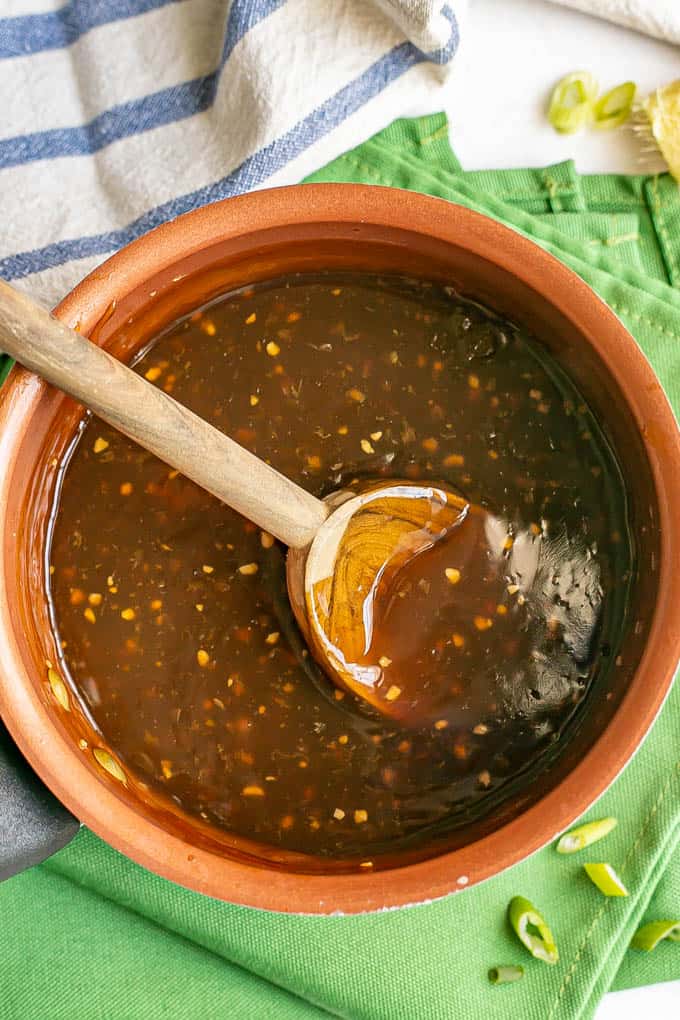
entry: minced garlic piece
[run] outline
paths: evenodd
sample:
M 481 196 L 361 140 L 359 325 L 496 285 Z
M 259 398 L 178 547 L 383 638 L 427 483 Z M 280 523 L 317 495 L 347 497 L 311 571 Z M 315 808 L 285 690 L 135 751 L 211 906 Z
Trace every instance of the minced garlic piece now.
M 238 569 L 239 573 L 245 576 L 250 576 L 255 575 L 258 571 L 258 563 L 253 562 L 242 565 Z

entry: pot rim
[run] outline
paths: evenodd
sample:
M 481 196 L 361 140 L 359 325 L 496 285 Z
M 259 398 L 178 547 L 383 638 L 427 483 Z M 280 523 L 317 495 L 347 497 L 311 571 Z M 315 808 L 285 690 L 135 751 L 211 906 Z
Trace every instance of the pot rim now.
M 680 504 L 680 435 L 670 405 L 646 358 L 615 314 L 575 273 L 526 237 L 490 218 L 444 200 L 411 192 L 366 185 L 317 184 L 259 191 L 196 209 L 138 238 L 89 274 L 55 309 L 57 317 L 89 334 L 111 305 L 153 275 L 201 249 L 229 239 L 282 225 L 365 223 L 423 234 L 462 248 L 513 274 L 557 309 L 596 350 L 627 401 L 647 454 L 656 491 L 660 522 L 660 558 L 657 602 L 641 661 L 613 717 L 577 766 L 557 785 L 517 817 L 474 842 L 432 858 L 382 872 L 318 875 L 280 871 L 222 857 L 171 834 L 124 802 L 85 765 L 79 752 L 54 725 L 20 654 L 5 592 L 5 563 L 0 568 L 0 713 L 17 745 L 47 786 L 78 818 L 114 848 L 163 877 L 210 896 L 253 907 L 286 912 L 324 914 L 358 913 L 428 902 L 486 879 L 537 851 L 586 811 L 614 780 L 642 742 L 668 694 L 680 653 L 680 624 L 673 616 L 680 594 L 680 528 L 671 511 Z M 7 533 L 6 495 L 23 421 L 49 387 L 17 366 L 0 392 L 0 535 Z

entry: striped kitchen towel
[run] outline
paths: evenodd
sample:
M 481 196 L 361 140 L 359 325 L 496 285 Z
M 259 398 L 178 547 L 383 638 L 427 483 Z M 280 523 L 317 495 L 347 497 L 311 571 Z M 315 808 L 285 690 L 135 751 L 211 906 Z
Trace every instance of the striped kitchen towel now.
M 429 101 L 438 104 L 438 87 L 458 47 L 461 15 L 468 0 L 151 0 L 72 0 L 64 6 L 52 0 L 2 0 L 0 19 L 0 193 L 2 197 L 0 275 L 52 304 L 109 254 L 157 224 L 204 203 L 258 187 L 294 182 L 397 117 Z

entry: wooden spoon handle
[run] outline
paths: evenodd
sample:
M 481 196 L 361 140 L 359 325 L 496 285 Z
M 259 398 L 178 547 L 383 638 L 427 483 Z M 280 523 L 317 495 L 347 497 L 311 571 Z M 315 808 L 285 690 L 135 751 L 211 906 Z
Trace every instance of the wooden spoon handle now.
M 302 548 L 309 544 L 329 513 L 323 503 L 81 335 L 64 325 L 26 296 L 0 281 L 0 348 L 25 366 L 93 410 L 98 416 L 291 547 Z

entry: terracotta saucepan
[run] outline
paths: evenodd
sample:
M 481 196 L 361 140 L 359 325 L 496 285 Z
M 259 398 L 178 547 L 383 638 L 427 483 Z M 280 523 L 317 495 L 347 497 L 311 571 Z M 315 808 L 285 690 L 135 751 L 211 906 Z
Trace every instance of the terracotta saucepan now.
M 60 460 L 74 436 L 83 408 L 27 372 L 16 368 L 0 393 L 0 714 L 21 751 L 47 786 L 73 814 L 120 851 L 161 875 L 211 896 L 262 908 L 313 913 L 359 912 L 429 900 L 485 879 L 535 851 L 564 829 L 604 791 L 635 752 L 664 701 L 680 654 L 680 438 L 670 407 L 647 361 L 618 319 L 578 277 L 529 240 L 489 219 L 447 202 L 403 191 L 351 185 L 316 185 L 260 192 L 196 210 L 138 239 L 91 274 L 56 308 L 58 317 L 126 360 L 171 321 L 229 288 L 298 271 L 339 268 L 402 274 L 444 281 L 531 329 L 555 353 L 597 413 L 620 458 L 629 489 L 631 526 L 636 550 L 636 575 L 620 659 L 602 674 L 569 741 L 528 790 L 494 809 L 424 857 L 402 858 L 382 870 L 358 874 L 309 856 L 286 853 L 229 835 L 193 819 L 130 776 L 125 784 L 104 768 L 92 751 L 101 742 L 71 694 L 67 711 L 49 685 L 46 662 L 57 659 L 44 596 L 50 508 Z

